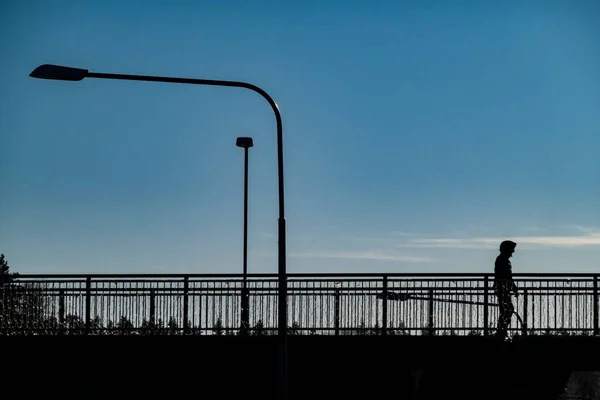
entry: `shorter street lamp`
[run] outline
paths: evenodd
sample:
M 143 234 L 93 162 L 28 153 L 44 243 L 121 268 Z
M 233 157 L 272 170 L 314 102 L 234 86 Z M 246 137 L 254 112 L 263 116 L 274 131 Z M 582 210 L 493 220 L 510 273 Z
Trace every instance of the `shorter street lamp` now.
M 244 148 L 244 212 L 243 235 L 243 284 L 241 296 L 241 335 L 247 336 L 249 328 L 249 291 L 247 285 L 247 275 L 248 271 L 247 266 L 247 241 L 248 235 L 247 231 L 248 215 L 248 164 L 249 148 L 253 146 L 253 139 L 250 137 L 238 137 L 236 141 L 236 146 Z

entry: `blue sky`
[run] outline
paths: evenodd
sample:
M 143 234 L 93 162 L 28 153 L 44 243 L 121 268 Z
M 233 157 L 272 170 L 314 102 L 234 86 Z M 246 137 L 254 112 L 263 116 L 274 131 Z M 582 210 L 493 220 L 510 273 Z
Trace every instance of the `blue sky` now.
M 39 64 L 50 63 L 87 68 L 91 71 L 241 80 L 259 85 L 274 97 L 283 113 L 289 272 L 491 272 L 499 241 L 510 237 L 519 243 L 513 264 L 516 272 L 597 272 L 600 258 L 600 74 L 600 3 L 592 1 L 538 2 L 446 2 L 435 1 L 367 2 L 348 1 L 268 2 L 262 1 L 133 2 L 49 1 L 3 2 L 0 14 L 1 50 L 0 79 L 0 250 L 20 273 L 200 273 L 241 272 L 243 151 L 235 146 L 236 136 L 253 136 L 255 145 L 250 154 L 249 271 L 276 272 L 277 195 L 275 121 L 267 103 L 255 93 L 239 89 L 96 80 L 70 83 L 29 79 L 28 73 Z

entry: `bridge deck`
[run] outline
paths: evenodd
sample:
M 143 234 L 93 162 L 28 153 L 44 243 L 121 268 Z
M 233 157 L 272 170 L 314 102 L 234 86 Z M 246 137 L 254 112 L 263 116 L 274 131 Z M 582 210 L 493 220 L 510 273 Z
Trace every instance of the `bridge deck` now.
M 349 336 L 345 337 L 297 336 L 289 338 L 289 399 L 345 398 L 436 399 L 458 397 L 462 399 L 551 399 L 565 384 L 571 370 L 600 369 L 600 337 L 524 337 L 509 343 L 490 337 L 389 337 Z M 3 377 L 25 393 L 46 395 L 58 392 L 64 398 L 154 398 L 162 392 L 172 398 L 185 395 L 200 398 L 274 398 L 277 379 L 277 338 L 221 336 L 193 337 L 117 337 L 19 337 L 0 337 L 0 346 L 3 350 Z M 424 369 L 416 397 L 410 370 Z

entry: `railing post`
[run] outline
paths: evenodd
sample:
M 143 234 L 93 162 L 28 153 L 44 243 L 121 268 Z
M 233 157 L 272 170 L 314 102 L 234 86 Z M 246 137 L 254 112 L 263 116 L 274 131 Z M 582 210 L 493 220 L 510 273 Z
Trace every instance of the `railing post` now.
M 183 320 L 184 334 L 188 334 L 189 332 L 189 277 L 186 277 L 188 276 L 184 277 L 183 298 Z
M 382 314 L 383 312 L 382 319 L 382 335 L 387 335 L 388 321 L 388 298 L 387 300 L 388 294 L 388 276 L 384 276 L 383 279 L 383 307 Z
M 65 305 L 64 290 L 60 290 L 59 293 L 59 314 L 58 318 L 59 326 L 59 332 L 60 334 L 64 334 L 65 311 Z
M 85 300 L 86 304 L 85 325 L 85 335 L 89 335 L 90 331 L 91 323 L 91 277 L 87 277 L 86 280 L 86 295 Z
M 599 302 L 600 302 L 598 290 L 598 277 L 596 274 L 593 279 L 593 295 L 594 307 L 593 305 L 594 313 L 594 319 L 593 324 L 594 324 L 593 328 L 594 336 L 600 335 L 599 319 L 600 309 L 599 311 L 600 306 Z
M 340 334 L 340 290 L 336 282 L 336 287 L 334 297 L 334 326 L 335 336 L 339 336 Z
M 523 295 L 523 325 L 522 330 L 524 335 L 528 335 L 528 290 L 524 288 Z
M 435 334 L 434 323 L 434 290 L 430 288 L 429 293 L 428 314 L 429 335 L 433 335 Z
M 240 334 L 243 336 L 248 336 L 250 332 L 250 326 L 249 321 L 250 315 L 249 304 L 249 300 L 250 292 L 248 286 L 248 282 L 245 276 L 242 282 L 241 297 L 241 327 Z
M 155 309 L 155 290 L 150 290 L 150 301 L 149 308 L 150 306 L 149 314 L 150 312 L 149 318 L 151 334 L 155 333 L 156 326 Z
M 489 322 L 489 291 L 488 293 L 489 287 L 489 277 L 486 275 L 484 278 L 484 332 L 484 336 L 488 336 L 489 334 L 489 326 L 488 328 Z

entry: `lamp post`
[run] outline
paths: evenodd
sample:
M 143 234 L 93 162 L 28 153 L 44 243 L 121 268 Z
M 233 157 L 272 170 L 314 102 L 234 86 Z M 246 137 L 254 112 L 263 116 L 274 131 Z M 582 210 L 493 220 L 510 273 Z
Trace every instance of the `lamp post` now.
M 247 275 L 248 271 L 247 264 L 247 242 L 248 236 L 247 232 L 248 214 L 248 164 L 249 148 L 253 146 L 253 139 L 250 137 L 238 137 L 235 145 L 244 149 L 244 212 L 243 235 L 243 283 L 241 295 L 241 336 L 247 336 L 249 327 L 249 293 L 247 285 Z
M 278 309 L 279 367 L 278 391 L 280 399 L 287 399 L 287 279 L 286 256 L 286 238 L 284 198 L 283 149 L 283 132 L 281 115 L 277 105 L 270 95 L 261 88 L 246 82 L 185 78 L 103 73 L 91 72 L 85 69 L 45 64 L 38 67 L 29 74 L 32 78 L 68 81 L 80 81 L 86 78 L 171 83 L 244 88 L 256 92 L 266 100 L 271 107 L 276 119 L 278 174 L 278 201 L 279 205 L 278 228 Z

